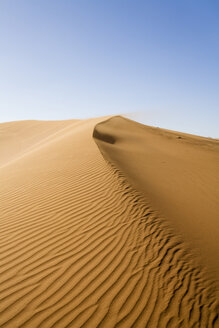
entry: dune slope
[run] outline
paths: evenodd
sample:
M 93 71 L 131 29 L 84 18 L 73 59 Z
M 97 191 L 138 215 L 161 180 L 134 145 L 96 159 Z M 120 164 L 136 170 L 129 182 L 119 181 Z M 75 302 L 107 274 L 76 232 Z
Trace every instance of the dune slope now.
M 0 167 L 7 165 L 17 159 L 23 156 L 28 152 L 31 152 L 32 148 L 35 151 L 38 146 L 38 149 L 42 143 L 43 145 L 46 141 L 53 140 L 60 134 L 65 134 L 66 129 L 71 128 L 72 124 L 75 124 L 79 121 L 75 120 L 68 120 L 64 121 L 24 121 L 12 122 L 4 123 L 0 124 L 0 149 L 1 153 L 0 160 Z
M 180 236 L 176 234 L 168 220 L 157 212 L 150 199 L 133 188 L 119 167 L 108 163 L 102 156 L 92 137 L 93 131 L 103 119 L 93 119 L 81 121 L 66 121 L 51 127 L 50 122 L 44 122 L 42 131 L 39 121 L 32 137 L 29 127 L 34 122 L 10 122 L 10 132 L 5 124 L 1 131 L 4 138 L 0 150 L 4 155 L 0 172 L 1 185 L 0 192 L 0 319 L 0 327 L 156 327 L 216 327 L 218 320 L 217 304 L 214 281 L 206 278 L 201 266 L 193 262 L 193 257 Z M 117 142 L 110 134 L 105 143 L 115 146 Z M 18 137 L 22 146 L 18 152 L 15 144 Z
M 99 147 L 105 158 L 116 165 L 123 172 L 134 187 L 148 197 L 155 208 L 159 210 L 169 223 L 175 227 L 182 237 L 199 257 L 211 276 L 217 280 L 219 276 L 219 174 L 219 142 L 215 140 L 147 126 L 135 122 L 122 117 L 114 117 L 97 125 L 94 131 L 94 136 Z M 109 137 L 114 142 L 109 142 Z

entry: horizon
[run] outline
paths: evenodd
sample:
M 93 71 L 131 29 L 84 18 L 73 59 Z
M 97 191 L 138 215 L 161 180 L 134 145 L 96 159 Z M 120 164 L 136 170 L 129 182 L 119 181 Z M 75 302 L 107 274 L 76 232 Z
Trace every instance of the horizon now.
M 141 123 L 167 129 L 218 139 L 219 113 L 219 3 L 211 3 L 203 1 L 176 3 L 172 1 L 152 3 L 145 1 L 113 1 L 109 2 L 93 1 L 36 1 L 10 1 L 3 0 L 0 4 L 0 34 L 1 38 L 0 67 L 1 78 L 0 83 L 1 90 L 0 103 L 0 122 L 24 120 L 51 120 L 84 119 L 91 117 L 115 115 L 130 115 L 131 119 Z

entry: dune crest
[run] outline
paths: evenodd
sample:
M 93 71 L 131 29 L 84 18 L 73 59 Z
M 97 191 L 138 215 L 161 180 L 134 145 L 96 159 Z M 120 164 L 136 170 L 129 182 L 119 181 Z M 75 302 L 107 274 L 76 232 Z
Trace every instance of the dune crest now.
M 121 126 L 121 139 L 111 131 L 111 122 L 118 122 L 118 117 L 97 125 L 104 120 L 100 118 L 91 120 L 58 122 L 50 131 L 50 122 L 43 122 L 43 130 L 37 125 L 33 136 L 30 131 L 31 122 L 10 122 L 10 132 L 5 124 L 1 129 L 3 137 L 0 150 L 4 155 L 0 172 L 1 185 L 0 192 L 0 237 L 0 327 L 74 327 L 150 327 L 216 327 L 218 320 L 218 310 L 214 281 L 206 278 L 201 266 L 193 262 L 193 258 L 180 235 L 176 234 L 169 221 L 158 212 L 150 199 L 137 188 L 133 188 L 126 175 L 114 161 L 111 165 L 104 159 L 92 137 L 94 130 L 94 137 L 106 159 L 112 160 L 110 147 L 118 146 L 118 140 L 123 141 L 123 126 Z M 18 151 L 15 144 L 18 136 L 22 146 Z M 13 151 L 6 151 L 9 144 Z M 130 143 L 131 155 L 133 150 Z

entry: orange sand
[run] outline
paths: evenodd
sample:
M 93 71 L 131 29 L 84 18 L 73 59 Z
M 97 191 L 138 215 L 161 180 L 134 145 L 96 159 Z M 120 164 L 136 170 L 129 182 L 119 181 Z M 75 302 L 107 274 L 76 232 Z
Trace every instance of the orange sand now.
M 218 279 L 218 172 L 218 141 L 147 127 L 120 117 L 114 117 L 106 121 L 102 118 L 79 121 L 42 122 L 34 121 L 14 122 L 0 124 L 0 214 L 0 327 L 88 327 L 204 327 L 216 327 L 218 323 L 217 293 Z

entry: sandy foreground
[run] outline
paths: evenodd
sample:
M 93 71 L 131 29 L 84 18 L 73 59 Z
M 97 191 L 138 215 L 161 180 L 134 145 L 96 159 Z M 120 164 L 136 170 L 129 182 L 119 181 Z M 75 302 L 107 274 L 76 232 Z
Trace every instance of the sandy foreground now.
M 152 327 L 218 327 L 219 260 L 219 141 L 146 126 L 118 116 L 107 118 L 47 122 L 35 121 L 0 123 L 0 327 L 88 327 Z

